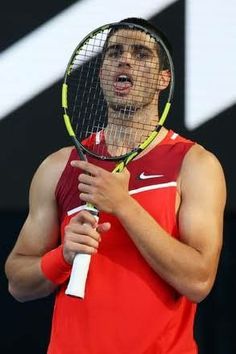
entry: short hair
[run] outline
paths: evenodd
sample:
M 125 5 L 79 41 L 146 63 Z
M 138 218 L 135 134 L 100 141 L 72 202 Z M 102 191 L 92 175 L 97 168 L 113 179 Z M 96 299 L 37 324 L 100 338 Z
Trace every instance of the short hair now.
M 139 25 L 141 26 L 149 32 L 152 33 L 158 37 L 163 42 L 170 54 L 171 56 L 172 54 L 172 48 L 169 41 L 164 33 L 159 29 L 147 20 L 143 18 L 133 17 L 129 17 L 121 20 L 119 23 L 126 23 L 130 24 Z M 160 61 L 160 65 L 161 69 L 168 69 L 169 67 L 169 62 L 168 57 L 165 51 L 162 47 L 163 46 L 158 46 L 158 53 Z
M 122 20 L 116 23 L 119 24 L 126 23 L 132 25 L 137 25 L 142 27 L 148 31 L 150 33 L 152 33 L 163 42 L 170 55 L 172 55 L 172 49 L 170 44 L 165 34 L 161 31 L 155 26 L 148 21 L 142 18 L 133 17 L 129 17 Z M 160 63 L 160 70 L 164 69 L 168 69 L 170 68 L 168 56 L 165 50 L 162 46 L 158 45 L 158 40 L 157 43 L 157 53 L 159 57 Z M 108 43 L 110 37 L 122 27 L 115 27 L 108 33 L 103 50 L 106 52 L 106 50 Z

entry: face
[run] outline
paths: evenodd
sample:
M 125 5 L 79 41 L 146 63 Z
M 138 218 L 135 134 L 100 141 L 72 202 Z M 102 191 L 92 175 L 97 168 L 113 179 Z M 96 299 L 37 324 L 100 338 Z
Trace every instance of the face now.
M 153 103 L 157 104 L 157 93 L 160 89 L 160 64 L 157 51 L 157 44 L 154 39 L 144 32 L 133 30 L 120 29 L 109 38 L 102 66 L 100 72 L 100 83 L 109 106 L 116 110 L 124 109 L 126 108 L 136 110 Z

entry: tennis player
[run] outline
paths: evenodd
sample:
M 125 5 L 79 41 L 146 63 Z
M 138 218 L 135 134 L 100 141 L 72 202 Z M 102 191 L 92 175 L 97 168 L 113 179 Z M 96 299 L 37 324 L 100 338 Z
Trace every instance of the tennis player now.
M 38 168 L 31 183 L 29 202 L 29 213 L 15 245 L 6 262 L 6 273 L 9 280 L 9 290 L 13 297 L 22 302 L 45 297 L 56 291 L 56 296 L 48 354 L 196 354 L 198 350 L 194 337 L 193 328 L 197 304 L 205 298 L 211 290 L 215 280 L 222 243 L 223 216 L 226 196 L 225 180 L 221 165 L 215 156 L 203 147 L 163 127 L 154 142 L 120 173 L 111 173 L 115 163 L 88 158 L 88 162 L 80 161 L 75 148 L 66 147 L 50 155 Z M 116 45 L 116 31 L 108 40 L 108 60 L 114 61 L 114 69 L 126 78 L 116 82 L 114 91 L 107 90 L 110 80 L 106 73 L 106 61 L 102 66 L 100 74 L 101 85 L 109 105 L 108 116 L 114 124 L 116 115 L 126 107 L 141 119 L 148 117 L 158 117 L 157 103 L 160 91 L 168 85 L 168 71 L 163 76 L 162 87 L 150 86 L 150 77 L 158 76 L 153 62 L 140 79 L 132 70 L 137 54 L 132 51 L 134 38 L 130 33 L 123 33 L 124 43 Z M 66 295 L 65 291 L 70 275 L 72 263 L 76 253 L 92 254 L 86 289 L 86 297 L 82 299 Z M 140 54 L 143 68 L 147 68 L 148 55 L 154 55 L 153 43 L 143 49 L 142 42 L 147 34 L 138 34 Z M 86 202 L 92 203 L 99 211 L 99 221 L 81 206 Z M 124 20 L 149 28 L 150 24 L 142 19 L 131 18 Z M 137 80 L 142 80 L 142 95 L 137 91 Z

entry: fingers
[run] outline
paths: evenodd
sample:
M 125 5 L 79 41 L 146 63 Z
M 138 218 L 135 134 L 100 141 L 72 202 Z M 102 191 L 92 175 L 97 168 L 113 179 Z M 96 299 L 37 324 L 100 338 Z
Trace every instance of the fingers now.
M 86 173 L 91 175 L 94 176 L 99 174 L 99 171 L 102 171 L 103 169 L 90 163 L 86 161 L 77 160 L 73 160 L 72 162 L 71 160 L 71 166 L 74 167 L 82 169 Z
M 76 225 L 82 225 L 87 224 L 91 225 L 92 228 L 96 228 L 97 226 L 97 220 L 89 211 L 83 210 L 82 210 L 73 217 L 71 219 L 69 224 L 74 223 L 76 228 Z
M 105 223 L 99 224 L 97 227 L 97 231 L 100 233 L 105 232 L 110 230 L 111 226 L 111 224 L 107 222 Z
M 74 257 L 77 253 L 93 254 L 97 253 L 97 252 L 99 245 L 101 239 L 99 234 L 97 232 L 97 237 L 89 232 L 89 235 L 83 234 L 68 233 L 66 238 L 65 239 L 64 244 L 64 248 L 66 256 L 72 261 Z
M 69 223 L 65 228 L 64 240 L 63 247 L 63 254 L 65 259 L 70 263 L 72 263 L 74 258 L 76 254 L 80 253 L 91 254 L 91 255 L 96 253 L 101 239 L 100 235 L 95 228 L 92 228 L 90 224 L 83 224 Z
M 86 174 L 87 172 L 87 177 L 89 177 L 90 177 L 92 181 L 92 176 L 98 176 L 101 175 L 104 170 L 104 169 L 92 164 L 87 161 L 77 160 L 72 160 L 71 162 L 71 166 L 83 170 Z M 130 174 L 127 168 L 125 166 L 124 169 L 119 173 L 122 173 L 128 176 L 130 175 Z M 87 179 L 86 177 L 86 182 L 89 181 L 89 178 Z M 83 178 L 82 178 L 81 182 L 84 182 Z M 91 176 L 89 176 L 90 174 Z
M 100 233 L 108 231 L 110 228 L 110 223 L 106 223 L 98 224 L 96 218 L 91 214 L 87 211 L 82 211 L 73 217 L 72 217 L 69 223 L 65 228 L 64 238 L 63 249 L 64 258 L 70 263 L 72 263 L 74 258 L 77 253 L 93 254 L 97 253 L 98 248 L 101 241 L 101 237 Z
M 92 204 L 100 211 L 108 213 L 115 214 L 125 202 L 129 196 L 128 189 L 129 191 L 129 182 L 130 176 L 129 171 L 125 168 L 122 172 L 116 173 L 112 173 L 98 166 L 92 164 L 86 161 L 72 161 L 71 165 L 77 168 L 82 169 L 82 174 L 79 170 L 78 177 L 79 184 L 78 182 L 79 197 L 83 202 Z
M 94 241 L 98 242 L 100 240 L 100 236 L 96 229 L 98 225 L 97 220 L 92 214 L 87 211 L 83 210 L 85 211 L 80 211 L 78 214 L 71 218 L 70 222 L 69 223 L 65 228 L 65 232 L 68 239 L 68 235 L 70 235 L 70 240 L 74 242 L 78 241 L 76 242 L 83 244 L 89 244 L 87 245 L 92 246 L 95 244 Z

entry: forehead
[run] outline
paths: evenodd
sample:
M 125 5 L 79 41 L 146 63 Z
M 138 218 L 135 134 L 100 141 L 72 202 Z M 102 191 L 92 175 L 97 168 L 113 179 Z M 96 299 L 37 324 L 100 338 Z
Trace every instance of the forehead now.
M 156 50 L 157 43 L 155 39 L 148 34 L 144 32 L 139 30 L 127 29 L 119 29 L 113 34 L 112 34 L 108 40 L 108 46 L 113 45 L 119 44 L 120 45 L 141 45 L 146 47 L 152 50 Z

